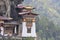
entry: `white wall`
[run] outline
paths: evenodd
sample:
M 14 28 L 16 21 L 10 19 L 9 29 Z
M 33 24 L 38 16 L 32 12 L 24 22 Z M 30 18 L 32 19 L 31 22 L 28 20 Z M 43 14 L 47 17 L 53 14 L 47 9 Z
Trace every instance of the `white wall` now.
M 0 34 L 3 35 L 4 33 L 4 29 L 5 28 L 1 27 L 0 26 L 1 32 Z
M 22 37 L 36 37 L 36 31 L 35 22 L 32 23 L 31 33 L 27 33 L 27 31 L 26 22 L 22 22 L 22 28 L 23 26 L 22 31 Z

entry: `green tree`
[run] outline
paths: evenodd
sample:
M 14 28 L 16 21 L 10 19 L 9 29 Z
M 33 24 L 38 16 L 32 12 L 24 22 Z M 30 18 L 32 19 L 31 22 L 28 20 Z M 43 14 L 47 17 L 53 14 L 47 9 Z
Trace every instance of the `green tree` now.
M 23 40 L 34 40 L 34 38 L 30 37 L 26 37 L 26 38 L 21 39 Z

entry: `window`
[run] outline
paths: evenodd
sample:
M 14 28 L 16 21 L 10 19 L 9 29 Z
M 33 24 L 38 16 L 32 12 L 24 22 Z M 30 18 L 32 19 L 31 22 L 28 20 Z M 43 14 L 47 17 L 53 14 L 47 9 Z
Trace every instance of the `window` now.
M 26 26 L 28 27 L 32 27 L 32 19 L 26 19 Z
M 27 28 L 27 33 L 31 33 L 31 28 Z
M 26 20 L 27 32 L 27 33 L 31 33 L 32 21 L 32 19 L 31 18 L 27 18 Z
M 0 34 L 2 30 L 1 29 L 0 27 Z

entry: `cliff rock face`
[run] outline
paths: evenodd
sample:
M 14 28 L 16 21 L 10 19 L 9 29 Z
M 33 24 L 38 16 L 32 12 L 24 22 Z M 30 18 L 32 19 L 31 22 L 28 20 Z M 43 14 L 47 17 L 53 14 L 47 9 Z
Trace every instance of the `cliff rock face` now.
M 5 16 L 10 17 L 10 16 L 16 20 L 16 17 L 18 17 L 18 15 L 16 11 L 16 9 L 15 9 L 18 4 L 22 3 L 23 0 L 0 0 L 0 16 Z
M 0 0 L 0 15 L 2 15 L 6 13 L 6 5 L 4 0 Z
M 10 14 L 13 19 L 14 17 L 14 20 L 18 20 L 18 14 L 16 10 L 16 6 L 19 4 L 21 4 L 23 0 L 16 0 L 18 1 L 14 0 L 11 0 L 11 14 Z

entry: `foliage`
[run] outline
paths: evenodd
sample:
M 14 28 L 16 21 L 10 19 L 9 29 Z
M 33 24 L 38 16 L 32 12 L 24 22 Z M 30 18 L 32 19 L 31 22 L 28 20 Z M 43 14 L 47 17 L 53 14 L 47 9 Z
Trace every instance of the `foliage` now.
M 34 40 L 34 38 L 30 37 L 26 37 L 26 38 L 21 39 L 23 40 Z
M 39 27 L 37 24 L 38 30 L 37 28 L 38 32 L 37 33 L 39 40 L 41 39 L 42 40 L 46 40 L 44 39 L 49 40 L 55 40 L 55 36 L 58 36 L 56 31 L 60 30 L 59 28 L 57 28 L 53 22 L 48 20 L 47 18 L 43 16 L 44 17 L 42 17 L 38 20 L 41 21 L 37 23 L 39 23 Z M 55 34 L 55 35 L 54 36 L 54 34 Z

